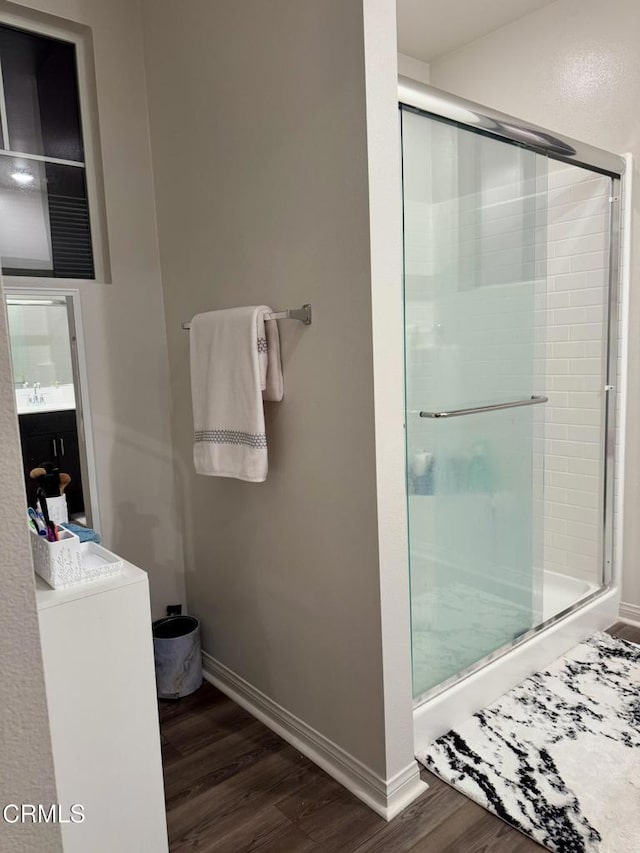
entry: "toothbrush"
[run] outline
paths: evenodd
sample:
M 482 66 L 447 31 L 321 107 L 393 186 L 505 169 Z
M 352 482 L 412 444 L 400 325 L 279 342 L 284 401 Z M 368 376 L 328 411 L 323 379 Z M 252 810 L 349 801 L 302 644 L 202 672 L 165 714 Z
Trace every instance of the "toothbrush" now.
M 29 507 L 28 510 L 28 515 L 31 523 L 39 535 L 46 535 L 46 531 L 42 522 L 38 514 L 33 508 Z

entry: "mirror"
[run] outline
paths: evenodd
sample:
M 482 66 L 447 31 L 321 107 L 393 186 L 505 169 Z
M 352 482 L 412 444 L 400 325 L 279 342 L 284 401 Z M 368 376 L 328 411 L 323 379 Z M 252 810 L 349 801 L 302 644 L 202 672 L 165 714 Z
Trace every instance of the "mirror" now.
M 71 478 L 64 490 L 70 522 L 93 528 L 96 520 L 91 501 L 89 468 L 82 402 L 82 393 L 73 296 L 53 292 L 44 296 L 6 291 L 5 296 L 12 361 L 13 379 L 20 432 L 23 470 L 29 506 L 35 506 L 35 482 L 30 476 L 30 470 L 50 465 Z

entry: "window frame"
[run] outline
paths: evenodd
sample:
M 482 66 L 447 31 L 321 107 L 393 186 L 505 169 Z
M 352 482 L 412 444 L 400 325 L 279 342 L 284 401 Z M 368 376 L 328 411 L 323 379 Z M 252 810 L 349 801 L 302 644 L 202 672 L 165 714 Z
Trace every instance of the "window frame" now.
M 94 268 L 94 277 L 90 279 L 23 275 L 4 275 L 5 289 L 23 286 L 39 288 L 55 283 L 72 287 L 80 283 L 111 284 L 111 279 L 103 173 L 100 143 L 92 32 L 89 27 L 36 12 L 13 13 L 0 6 L 0 25 L 12 27 L 36 35 L 52 38 L 75 45 L 79 104 L 84 153 L 84 170 L 86 184 Z M 3 92 L 0 98 L 3 129 L 6 124 L 6 113 Z M 29 155 L 30 159 L 55 162 L 57 158 L 48 158 L 37 155 Z

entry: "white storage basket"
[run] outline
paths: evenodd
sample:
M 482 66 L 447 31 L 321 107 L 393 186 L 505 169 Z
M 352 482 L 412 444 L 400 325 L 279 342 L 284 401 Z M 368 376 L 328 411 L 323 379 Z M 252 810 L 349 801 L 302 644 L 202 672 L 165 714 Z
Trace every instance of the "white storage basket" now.
M 59 528 L 60 541 L 50 542 L 44 537 L 37 534 L 30 527 L 32 550 L 35 570 L 54 590 L 102 579 L 118 574 L 123 570 L 124 562 L 121 558 L 94 542 L 80 542 L 79 537 L 64 528 Z
M 38 535 L 30 526 L 32 551 L 35 571 L 53 588 L 62 588 L 82 581 L 83 571 L 79 537 L 66 530 L 60 528 L 59 535 L 59 541 L 49 542 L 46 537 Z

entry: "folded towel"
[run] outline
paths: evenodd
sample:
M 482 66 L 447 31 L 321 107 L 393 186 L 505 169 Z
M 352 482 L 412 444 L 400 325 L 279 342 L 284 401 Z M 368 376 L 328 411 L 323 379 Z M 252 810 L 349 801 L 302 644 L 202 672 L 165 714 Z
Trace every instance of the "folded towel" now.
M 197 315 L 191 321 L 190 343 L 191 381 L 194 424 L 194 465 L 197 473 L 211 476 L 230 477 L 252 482 L 261 482 L 266 479 L 268 466 L 263 400 L 279 401 L 284 397 L 277 322 L 264 320 L 264 314 L 272 312 L 268 306 L 253 306 L 215 311 Z
M 99 543 L 101 542 L 101 537 L 97 532 L 92 529 L 79 525 L 71 523 L 63 523 L 61 526 L 65 528 L 77 536 L 81 542 L 85 542 L 89 541 Z

